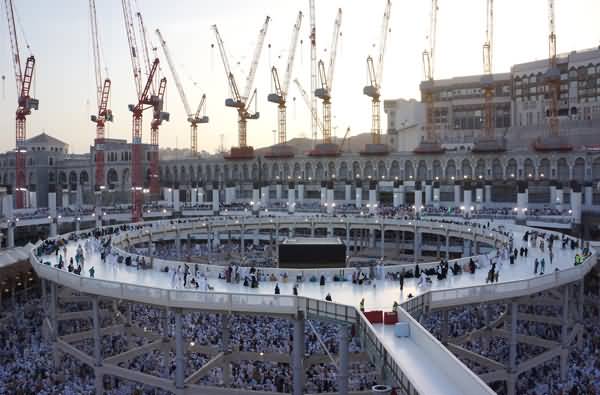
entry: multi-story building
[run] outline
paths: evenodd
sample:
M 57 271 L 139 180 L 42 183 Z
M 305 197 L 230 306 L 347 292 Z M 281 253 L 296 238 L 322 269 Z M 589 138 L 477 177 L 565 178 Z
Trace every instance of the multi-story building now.
M 494 103 L 495 125 L 498 135 L 506 139 L 509 144 L 516 141 L 523 146 L 523 139 L 532 140 L 546 132 L 549 101 L 544 76 L 548 68 L 548 59 L 514 65 L 509 73 L 498 73 L 493 75 L 495 87 Z M 600 119 L 600 48 L 595 48 L 558 55 L 558 63 L 562 82 L 559 103 L 559 114 L 563 130 L 567 133 L 575 134 L 572 139 L 574 144 L 593 145 L 593 130 L 600 122 L 593 122 Z M 457 146 L 468 147 L 481 132 L 483 124 L 484 96 L 481 82 L 482 76 L 478 75 L 438 80 L 434 82 L 434 120 L 442 142 L 446 147 Z M 401 99 L 394 101 L 387 101 L 384 109 L 388 117 L 388 133 L 396 136 L 403 126 L 398 124 L 397 114 L 411 113 L 414 106 L 413 101 Z M 401 147 L 411 151 L 418 143 L 423 133 L 423 127 L 413 127 L 406 132 L 416 134 L 410 141 L 417 144 Z M 423 125 L 424 115 L 421 111 L 421 116 L 414 124 Z

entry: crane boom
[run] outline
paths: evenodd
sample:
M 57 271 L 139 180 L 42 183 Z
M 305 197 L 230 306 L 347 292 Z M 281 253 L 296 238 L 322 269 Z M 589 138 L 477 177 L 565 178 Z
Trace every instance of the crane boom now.
M 132 16 L 130 0 L 122 0 L 122 6 L 126 31 L 128 40 L 130 55 L 131 60 L 135 86 L 138 99 L 142 97 L 141 95 L 142 91 L 141 70 L 139 55 L 138 54 L 137 43 Z
M 295 24 L 294 24 L 292 37 L 289 48 L 288 54 L 287 65 L 284 80 L 281 91 L 283 96 L 287 96 L 288 91 L 291 80 L 292 73 L 296 51 L 297 46 L 299 39 L 299 35 L 302 21 L 303 17 L 303 12 L 299 11 Z
M 385 9 L 383 19 L 380 38 L 378 60 L 376 78 L 378 88 L 382 86 L 383 70 L 384 60 L 388 35 L 390 18 L 391 14 L 391 0 L 387 0 Z
M 92 48 L 94 64 L 95 78 L 96 85 L 97 105 L 100 106 L 101 96 L 102 95 L 103 83 L 101 71 L 101 63 L 100 56 L 99 39 L 97 19 L 95 0 L 89 0 L 90 16 L 91 31 L 92 43 Z
M 248 99 L 251 93 L 259 62 L 260 57 L 264 43 L 268 28 L 270 20 L 270 16 L 267 16 L 263 25 L 260 31 L 257 43 L 255 48 L 249 73 L 246 79 L 246 85 L 244 91 L 244 96 L 241 98 L 245 101 Z
M 327 85 L 330 91 L 331 90 L 333 81 L 334 72 L 336 61 L 338 44 L 342 20 L 342 10 L 343 9 L 339 8 L 335 19 L 331 45 L 330 50 L 330 56 L 328 69 L 327 76 Z
M 217 25 L 212 26 L 217 42 L 217 44 L 224 67 L 226 76 L 233 99 L 237 101 L 241 101 L 241 98 L 235 82 L 235 78 L 231 70 L 225 48 L 224 43 L 218 30 Z
M 186 117 L 191 117 L 193 114 L 186 95 L 182 85 L 178 74 L 175 66 L 171 57 L 167 44 L 162 35 L 159 29 L 154 30 L 159 38 L 159 41 L 175 82 L 178 91 L 186 113 Z
M 9 33 L 9 37 L 11 49 L 11 55 L 15 77 L 17 92 L 20 92 L 22 88 L 22 73 L 19 48 L 16 29 L 15 25 L 14 8 L 12 0 L 5 0 L 5 9 L 7 17 Z
M 313 108 L 311 106 L 311 99 L 309 95 L 306 91 L 301 84 L 298 79 L 294 79 L 294 83 L 295 83 L 302 96 L 305 103 L 311 114 L 311 118 L 315 123 L 316 124 L 319 131 L 322 131 L 323 128 L 320 120 L 317 113 L 316 108 L 317 107 Z
M 149 75 L 149 71 L 151 67 L 150 56 L 145 25 L 143 19 L 141 12 L 136 12 L 136 16 L 138 20 L 138 26 L 143 52 L 144 57 L 143 57 L 146 70 L 145 71 L 147 75 Z

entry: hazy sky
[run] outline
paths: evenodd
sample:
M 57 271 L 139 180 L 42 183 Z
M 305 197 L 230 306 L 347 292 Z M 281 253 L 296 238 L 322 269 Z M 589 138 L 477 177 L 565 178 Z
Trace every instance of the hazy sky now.
M 158 44 L 154 30 L 160 28 L 169 46 L 191 105 L 195 109 L 203 92 L 207 95 L 210 124 L 199 126 L 199 148 L 212 151 L 217 147 L 223 133 L 226 146 L 237 145 L 237 112 L 223 105 L 229 93 L 224 71 L 211 29 L 211 24 L 217 24 L 225 43 L 233 69 L 242 90 L 259 29 L 267 14 L 272 18 L 256 79 L 261 119 L 248 123 L 248 144 L 256 147 L 272 144 L 277 117 L 277 106 L 265 100 L 271 89 L 270 66 L 277 65 L 283 75 L 292 28 L 299 9 L 305 13 L 294 72 L 308 91 L 310 70 L 308 1 L 249 0 L 137 0 L 137 7 L 142 11 L 152 43 Z M 40 110 L 28 117 L 28 136 L 44 131 L 69 143 L 73 152 L 86 152 L 94 137 L 95 129 L 88 116 L 97 110 L 90 38 L 88 0 L 58 0 L 50 1 L 16 0 L 23 61 L 28 54 L 21 35 L 23 30 L 37 61 L 33 95 L 40 100 Z M 384 4 L 383 0 L 317 0 L 317 54 L 327 62 L 334 18 L 338 7 L 343 9 L 342 32 L 333 87 L 333 125 L 338 136 L 350 125 L 353 135 L 370 129 L 370 99 L 361 94 L 367 79 L 365 60 L 368 54 L 376 55 Z M 419 97 L 418 85 L 422 77 L 421 53 L 424 49 L 430 10 L 430 0 L 393 0 L 390 33 L 384 73 L 383 99 Z M 485 0 L 439 0 L 438 48 L 436 59 L 436 78 L 481 73 L 485 18 Z M 496 0 L 494 70 L 507 72 L 512 64 L 546 57 L 548 28 L 547 15 L 547 0 Z M 116 121 L 108 127 L 108 136 L 131 139 L 131 115 L 126 106 L 136 100 L 120 0 L 97 0 L 103 60 L 113 84 L 111 106 Z M 597 46 L 600 41 L 600 2 L 596 0 L 556 0 L 558 52 Z M 14 111 L 16 107 L 16 95 L 4 8 L 0 22 L 0 74 L 7 76 L 0 103 L 0 150 L 14 148 Z M 171 114 L 171 122 L 163 124 L 160 133 L 160 146 L 189 147 L 189 129 L 181 102 L 166 62 L 159 50 L 163 73 L 168 78 L 167 109 Z M 310 134 L 309 112 L 295 87 L 291 82 L 288 112 L 288 138 Z M 144 126 L 144 142 L 149 141 L 149 121 L 152 113 L 146 112 Z

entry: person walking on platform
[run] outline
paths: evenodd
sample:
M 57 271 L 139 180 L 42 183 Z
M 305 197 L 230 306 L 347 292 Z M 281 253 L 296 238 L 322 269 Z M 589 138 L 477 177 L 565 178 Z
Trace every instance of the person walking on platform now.
M 540 275 L 543 275 L 544 274 L 545 266 L 545 259 L 542 257 L 540 261 Z
M 537 274 L 539 265 L 539 260 L 536 258 L 534 262 L 534 274 Z
M 400 273 L 399 280 L 400 285 L 400 289 L 401 293 L 403 291 L 404 279 L 404 273 Z
M 364 307 L 365 301 L 363 297 L 360 302 L 360 303 L 359 307 L 360 311 L 364 313 Z

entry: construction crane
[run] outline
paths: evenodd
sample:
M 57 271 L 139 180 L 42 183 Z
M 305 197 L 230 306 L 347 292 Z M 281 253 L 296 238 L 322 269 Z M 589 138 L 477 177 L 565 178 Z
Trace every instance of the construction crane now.
M 379 45 L 379 52 L 376 68 L 372 56 L 367 57 L 367 66 L 370 84 L 369 86 L 364 87 L 363 92 L 365 95 L 372 98 L 372 144 L 377 145 L 381 144 L 380 108 L 380 101 L 384 59 L 389 28 L 389 24 L 391 11 L 391 0 L 386 0 L 386 3 L 384 12 Z
M 12 0 L 5 0 L 5 7 L 8 23 L 11 54 L 15 76 L 16 87 L 18 94 L 18 106 L 16 112 L 16 137 L 15 160 L 16 177 L 15 182 L 16 204 L 16 208 L 23 208 L 25 205 L 27 188 L 26 169 L 26 152 L 25 141 L 27 137 L 26 128 L 26 117 L 31 114 L 31 110 L 38 110 L 39 106 L 39 100 L 35 99 L 30 96 L 31 87 L 35 65 L 35 59 L 33 55 L 28 57 L 25 64 L 24 73 L 21 67 L 20 55 L 15 20 L 15 10 Z
M 485 153 L 486 152 L 499 152 L 505 150 L 504 144 L 496 140 L 494 120 L 494 106 L 493 101 L 495 93 L 495 89 L 493 77 L 493 51 L 494 37 L 493 33 L 494 29 L 494 11 L 493 0 L 487 0 L 486 7 L 486 23 L 485 40 L 483 46 L 483 74 L 481 82 L 484 98 L 483 136 L 475 141 L 473 148 L 473 152 Z
M 310 72 L 311 89 L 310 94 L 309 107 L 311 114 L 311 131 L 313 144 L 316 144 L 318 137 L 317 129 L 318 125 L 318 117 L 313 116 L 317 113 L 317 100 L 314 93 L 317 88 L 317 73 L 316 34 L 316 15 L 315 0 L 309 0 L 310 35 L 309 37 L 310 41 L 310 53 L 311 57 Z M 321 127 L 319 131 L 323 131 Z
M 209 118 L 205 115 L 201 115 L 205 109 L 206 95 L 202 95 L 200 103 L 195 113 L 193 113 L 183 87 L 166 42 L 163 37 L 159 29 L 156 29 L 156 33 L 158 37 L 166 59 L 170 69 L 186 113 L 188 122 L 190 123 L 190 148 L 193 155 L 197 156 L 197 130 L 198 124 L 207 123 L 209 122 Z
M 130 52 L 134 77 L 134 82 L 137 93 L 137 103 L 128 106 L 133 115 L 132 130 L 132 143 L 131 141 L 132 153 L 131 171 L 132 197 L 132 221 L 136 222 L 142 219 L 143 197 L 143 168 L 142 164 L 143 160 L 142 143 L 142 117 L 143 113 L 146 109 L 153 108 L 154 117 L 153 122 L 157 118 L 168 118 L 168 114 L 161 115 L 163 101 L 160 96 L 162 87 L 162 96 L 166 85 L 166 79 L 161 79 L 161 87 L 158 95 L 151 94 L 151 88 L 160 63 L 157 57 L 152 64 L 146 83 L 142 90 L 141 70 L 139 66 L 139 62 L 137 46 L 137 41 L 135 36 L 131 11 L 131 6 L 129 0 L 122 0 L 122 4 L 124 19 Z M 156 144 L 157 134 L 153 133 L 152 142 Z M 154 149 L 151 152 L 156 152 L 156 156 L 158 152 Z
M 302 96 L 307 107 L 311 113 L 311 118 L 317 126 L 318 131 L 322 133 L 323 127 L 322 123 L 317 114 L 316 107 L 311 107 L 311 99 L 306 91 L 302 86 L 298 79 L 294 79 L 294 83 L 295 83 Z
M 249 109 L 256 96 L 256 90 L 252 91 L 252 88 L 258 66 L 259 61 L 270 20 L 268 15 L 260 31 L 252 60 L 249 73 L 246 79 L 246 85 L 243 94 L 240 94 L 235 77 L 229 65 L 223 41 L 215 24 L 213 27 L 229 86 L 232 98 L 226 99 L 225 104 L 228 107 L 236 108 L 238 112 L 238 142 L 240 153 L 243 151 L 252 151 L 252 147 L 247 147 L 246 133 L 247 129 L 247 119 L 258 119 L 260 115 L 257 111 L 250 114 Z
M 104 169 L 105 157 L 104 149 L 105 137 L 105 122 L 113 122 L 113 117 L 112 110 L 108 109 L 108 103 L 110 95 L 111 85 L 111 80 L 108 78 L 103 79 L 102 75 L 101 54 L 99 40 L 99 35 L 95 0 L 89 0 L 90 18 L 95 77 L 98 112 L 94 115 L 91 115 L 91 121 L 96 124 L 96 137 L 94 142 L 95 152 L 95 184 L 99 191 L 105 187 L 105 173 Z
M 555 28 L 555 7 L 554 0 L 548 0 L 548 11 L 549 33 L 548 39 L 549 57 L 549 65 L 544 77 L 547 88 L 549 103 L 547 112 L 549 120 L 549 136 L 546 141 L 542 141 L 542 137 L 535 142 L 535 149 L 542 151 L 567 151 L 572 149 L 572 146 L 560 136 L 559 103 L 561 84 L 561 72 L 558 66 L 557 51 L 557 38 Z
M 322 60 L 319 61 L 319 70 L 320 88 L 316 89 L 314 93 L 316 97 L 322 100 L 323 104 L 323 122 L 322 120 L 323 126 L 323 144 L 331 144 L 331 96 L 337 50 L 338 38 L 339 38 L 342 19 L 342 11 L 340 7 L 335 19 L 331 46 L 329 63 L 327 72 L 325 72 L 325 66 Z
M 435 125 L 434 116 L 434 103 L 433 99 L 434 77 L 435 55 L 436 46 L 437 26 L 438 0 L 432 0 L 432 7 L 430 17 L 430 23 L 429 32 L 427 37 L 428 41 L 428 48 L 423 52 L 424 80 L 421 84 L 421 89 L 426 106 L 425 134 L 425 138 L 415 150 L 415 153 L 443 153 L 444 151 L 439 142 Z
M 302 12 L 300 10 L 293 28 L 292 39 L 289 46 L 287 64 L 287 65 L 283 83 L 281 85 L 276 67 L 273 66 L 271 71 L 276 93 L 269 94 L 267 98 L 269 102 L 278 104 L 278 144 L 285 144 L 287 140 L 286 133 L 286 101 L 293 68 L 295 55 L 303 16 Z

